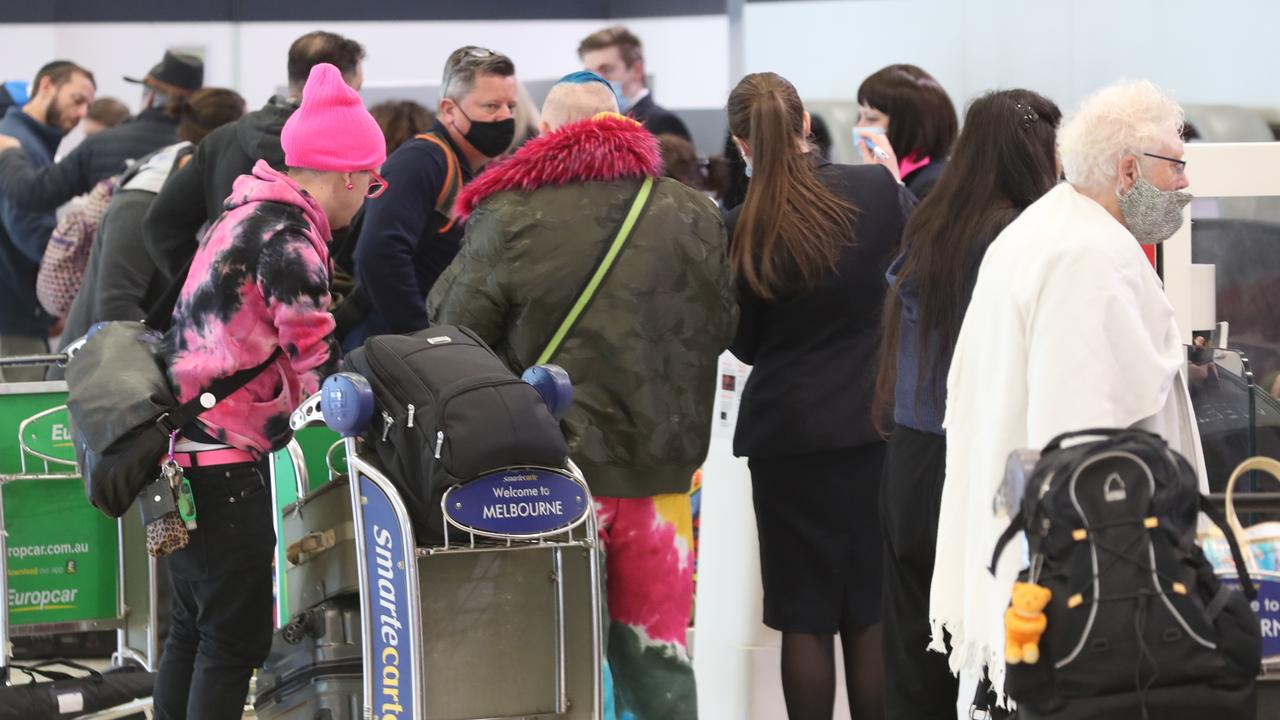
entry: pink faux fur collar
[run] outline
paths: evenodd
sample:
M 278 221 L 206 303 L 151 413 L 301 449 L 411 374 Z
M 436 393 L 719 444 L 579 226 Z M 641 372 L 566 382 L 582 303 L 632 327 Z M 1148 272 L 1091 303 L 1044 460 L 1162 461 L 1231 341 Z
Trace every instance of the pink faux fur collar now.
M 584 120 L 564 126 L 548 134 L 531 139 L 512 156 L 490 167 L 461 191 L 455 209 L 455 216 L 462 221 L 473 212 L 477 206 L 491 195 L 508 190 L 531 191 L 544 186 L 557 186 L 581 182 L 605 182 L 627 177 L 660 176 L 662 171 L 661 153 L 656 139 L 648 130 L 631 120 L 619 116 Z

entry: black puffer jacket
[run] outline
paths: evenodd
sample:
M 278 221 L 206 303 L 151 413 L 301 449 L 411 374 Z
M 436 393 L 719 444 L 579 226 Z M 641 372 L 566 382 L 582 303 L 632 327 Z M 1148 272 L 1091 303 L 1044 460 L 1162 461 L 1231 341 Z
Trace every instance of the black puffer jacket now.
M 284 171 L 284 154 L 280 144 L 280 135 L 284 125 L 298 105 L 295 101 L 276 95 L 262 108 L 214 131 L 201 142 L 192 160 L 169 178 L 149 210 L 143 225 L 143 235 L 147 250 L 163 275 L 172 280 L 187 266 L 197 249 L 200 227 L 221 215 L 235 180 L 242 175 L 250 174 L 257 160 L 262 159 L 275 169 Z

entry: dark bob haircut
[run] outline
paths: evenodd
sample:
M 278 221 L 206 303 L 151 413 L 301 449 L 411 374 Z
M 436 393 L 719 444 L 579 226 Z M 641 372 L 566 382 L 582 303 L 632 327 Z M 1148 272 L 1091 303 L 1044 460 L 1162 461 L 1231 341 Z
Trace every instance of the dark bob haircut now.
M 917 158 L 943 159 L 948 156 L 958 134 L 958 118 L 955 108 L 941 85 L 923 69 L 910 64 L 894 64 L 886 67 L 867 77 L 858 89 L 857 102 L 885 113 L 889 118 L 888 136 L 895 153 L 900 160 L 914 153 Z

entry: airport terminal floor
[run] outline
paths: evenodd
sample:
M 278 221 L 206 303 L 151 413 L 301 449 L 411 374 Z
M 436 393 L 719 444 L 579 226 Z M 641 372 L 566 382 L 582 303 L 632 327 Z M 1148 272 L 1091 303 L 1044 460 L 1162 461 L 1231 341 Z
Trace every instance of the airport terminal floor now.
M 1153 0 L 1104 7 L 1091 0 L 735 0 L 419 3 L 116 2 L 0 7 L 0 584 L 0 719 L 291 720 L 1127 720 L 1280 719 L 1280 316 L 1280 109 L 1267 68 L 1280 6 L 1248 0 L 1180 5 L 1201 31 L 1169 33 L 1183 18 Z

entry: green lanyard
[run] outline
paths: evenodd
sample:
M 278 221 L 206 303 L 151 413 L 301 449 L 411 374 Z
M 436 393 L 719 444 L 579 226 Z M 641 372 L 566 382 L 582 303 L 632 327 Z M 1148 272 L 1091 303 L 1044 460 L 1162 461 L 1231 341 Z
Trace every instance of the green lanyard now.
M 650 195 L 655 180 L 651 177 L 646 177 L 632 203 L 629 211 L 614 237 L 611 244 L 599 262 L 594 272 L 538 358 L 536 364 L 548 363 L 555 355 L 573 327 L 583 313 L 610 270 L 639 219 Z

